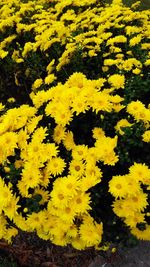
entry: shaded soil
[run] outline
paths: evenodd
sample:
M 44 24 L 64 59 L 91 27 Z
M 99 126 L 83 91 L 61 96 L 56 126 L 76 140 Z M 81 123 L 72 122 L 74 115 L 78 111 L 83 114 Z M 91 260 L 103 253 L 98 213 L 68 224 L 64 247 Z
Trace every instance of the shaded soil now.
M 0 267 L 2 266 L 13 267 L 72 267 L 150 267 L 150 242 L 139 241 L 136 247 L 130 248 L 124 247 L 122 248 L 119 244 L 115 253 L 112 253 L 111 250 L 104 252 L 96 251 L 93 249 L 88 249 L 84 251 L 80 251 L 76 250 L 71 247 L 61 247 L 53 245 L 46 241 L 39 239 L 36 235 L 32 234 L 21 233 L 14 241 L 12 245 L 8 245 L 5 241 L 0 240 Z M 5 262 L 3 265 L 1 262 Z

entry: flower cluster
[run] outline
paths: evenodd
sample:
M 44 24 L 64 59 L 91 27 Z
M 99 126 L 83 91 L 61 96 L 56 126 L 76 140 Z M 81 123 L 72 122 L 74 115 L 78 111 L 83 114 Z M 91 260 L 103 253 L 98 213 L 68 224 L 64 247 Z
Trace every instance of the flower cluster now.
M 117 216 L 121 217 L 124 221 L 131 229 L 131 233 L 133 233 L 137 238 L 146 240 L 150 240 L 150 225 L 146 223 L 146 217 L 150 217 L 146 209 L 148 205 L 148 201 L 150 186 L 150 169 L 147 165 L 139 163 L 134 163 L 129 169 L 129 173 L 122 176 L 121 175 L 112 177 L 112 179 L 109 183 L 109 190 L 114 197 L 115 197 L 115 201 L 113 203 L 113 209 Z M 142 226 L 142 223 L 144 228 L 137 228 L 138 224 Z
M 100 78 L 102 73 L 105 77 L 108 75 L 113 74 L 109 81 L 116 89 L 121 87 L 124 88 L 124 76 L 116 76 L 119 74 L 125 74 L 128 83 L 131 83 L 131 77 L 137 78 L 136 75 L 141 75 L 141 80 L 148 67 L 150 63 L 148 50 L 150 47 L 148 42 L 149 32 L 149 11 L 145 10 L 140 12 L 126 7 L 122 5 L 121 0 L 113 1 L 112 5 L 104 7 L 101 1 L 79 1 L 75 0 L 49 1 L 45 0 L 27 1 L 10 1 L 2 0 L 0 6 L 0 11 L 1 15 L 0 22 L 1 41 L 0 50 L 0 57 L 2 61 L 9 65 L 9 70 L 3 69 L 7 79 L 8 79 L 7 70 L 10 73 L 11 81 L 16 91 L 25 88 L 29 92 L 31 88 L 36 91 L 38 88 L 47 89 L 50 84 L 55 85 L 58 81 L 65 82 L 64 77 L 69 76 L 74 73 L 77 69 L 81 71 L 89 77 Z M 97 69 L 94 74 L 91 68 L 95 62 Z
M 35 107 L 23 105 L 19 108 L 10 109 L 1 116 L 1 134 L 0 138 L 1 148 L 1 165 L 8 174 L 6 179 L 9 179 L 9 190 L 3 181 L 4 193 L 1 197 L 1 216 L 6 217 L 14 221 L 17 227 L 25 231 L 30 231 L 37 230 L 37 234 L 42 238 L 52 240 L 55 244 L 62 245 L 70 243 L 75 247 L 79 249 L 90 246 L 98 246 L 102 237 L 102 222 L 98 224 L 90 215 L 91 205 L 91 198 L 88 190 L 92 187 L 101 182 L 102 174 L 101 169 L 97 166 L 97 162 L 102 162 L 107 165 L 114 165 L 119 160 L 114 150 L 117 145 L 117 135 L 113 138 L 106 136 L 104 131 L 99 127 L 94 127 L 91 132 L 95 141 L 93 147 L 89 147 L 85 145 L 79 145 L 75 143 L 72 131 L 67 130 L 71 121 L 81 113 L 86 113 L 89 109 L 97 114 L 101 111 L 108 110 L 110 113 L 113 108 L 114 100 L 116 96 L 110 95 L 108 91 L 102 90 L 105 81 L 104 79 L 94 80 L 89 80 L 81 73 L 74 73 L 64 85 L 60 84 L 47 91 L 42 91 L 31 96 Z M 28 200 L 39 194 L 42 198 L 39 202 L 40 212 L 32 212 L 24 205 Z M 39 115 L 40 108 L 46 103 L 45 110 L 46 116 L 55 119 L 55 126 L 43 127 L 38 124 L 44 124 L 45 119 L 45 115 Z M 70 154 L 62 157 L 60 149 L 62 145 Z M 15 176 L 10 178 L 12 169 L 18 173 L 18 180 Z M 13 164 L 9 159 L 10 157 L 16 158 Z M 13 192 L 18 191 L 17 197 L 13 197 Z M 90 225 L 91 235 L 86 231 Z M 53 128 L 53 135 L 50 134 L 50 128 Z M 118 95 L 118 102 L 123 100 Z M 22 216 L 25 208 L 26 216 Z M 20 206 L 21 212 L 17 213 Z M 46 204 L 44 210 L 41 208 Z M 58 106 L 59 97 L 61 100 Z
M 18 233 L 18 229 L 30 232 L 35 231 L 39 237 L 45 240 L 49 240 L 55 244 L 63 246 L 70 244 L 77 249 L 84 249 L 93 246 L 97 249 L 108 241 L 116 241 L 116 235 L 122 240 L 121 233 L 125 226 L 128 231 L 139 239 L 150 240 L 149 211 L 150 170 L 149 163 L 150 126 L 149 89 L 149 72 L 150 56 L 148 39 L 149 35 L 149 11 L 135 11 L 136 6 L 129 8 L 123 5 L 121 0 L 114 0 L 112 4 L 104 6 L 100 1 L 94 0 L 49 0 L 24 1 L 12 0 L 2 0 L 0 4 L 0 30 L 1 34 L 0 55 L 3 77 L 1 85 L 6 95 L 11 83 L 14 90 L 8 101 L 0 103 L 0 220 L 1 224 L 0 237 L 10 241 Z M 12 97 L 16 89 L 16 103 Z M 115 230 L 117 224 L 117 235 Z

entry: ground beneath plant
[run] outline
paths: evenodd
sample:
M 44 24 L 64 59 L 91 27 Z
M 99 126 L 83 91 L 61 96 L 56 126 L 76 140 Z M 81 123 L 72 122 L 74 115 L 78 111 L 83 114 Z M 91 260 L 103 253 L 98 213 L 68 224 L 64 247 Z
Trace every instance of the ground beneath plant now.
M 0 266 L 15 267 L 79 267 L 150 267 L 150 242 L 143 241 L 139 241 L 135 247 L 130 248 L 118 246 L 117 250 L 114 254 L 110 251 L 103 253 L 99 251 L 95 251 L 94 249 L 89 249 L 85 251 L 78 251 L 70 247 L 64 247 L 64 248 L 50 244 L 50 243 L 37 238 L 35 235 L 21 233 L 14 241 L 12 245 L 8 245 L 5 241 L 1 240 L 0 243 Z

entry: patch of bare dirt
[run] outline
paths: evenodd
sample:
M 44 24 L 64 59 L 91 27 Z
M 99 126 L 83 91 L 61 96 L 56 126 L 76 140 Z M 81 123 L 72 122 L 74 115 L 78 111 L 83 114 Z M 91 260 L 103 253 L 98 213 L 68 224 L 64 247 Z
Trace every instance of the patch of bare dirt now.
M 69 246 L 65 247 L 61 247 L 53 245 L 50 242 L 41 240 L 34 234 L 21 233 L 14 241 L 12 245 L 8 245 L 5 241 L 0 240 L 0 257 L 4 256 L 11 259 L 13 258 L 18 265 L 18 267 L 150 267 L 150 242 L 140 241 L 136 247 L 132 248 L 123 248 L 119 245 L 116 252 L 112 254 L 111 250 L 106 252 L 95 251 L 94 249 L 88 249 L 84 251 L 80 251 L 76 250 Z

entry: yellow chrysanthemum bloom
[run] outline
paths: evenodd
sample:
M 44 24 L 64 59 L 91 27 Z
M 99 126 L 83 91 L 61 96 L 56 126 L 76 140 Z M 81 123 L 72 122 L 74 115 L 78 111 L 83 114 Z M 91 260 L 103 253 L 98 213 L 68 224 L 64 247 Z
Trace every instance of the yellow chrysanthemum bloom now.
M 133 73 L 137 75 L 141 73 L 141 69 L 136 68 L 132 70 L 132 74 Z
M 134 165 L 132 165 L 129 169 L 129 173 L 133 176 L 131 177 L 136 177 L 136 180 L 148 185 L 150 182 L 150 170 L 147 165 L 139 163 L 134 163 Z
M 39 187 L 38 187 L 36 188 L 35 188 L 33 196 L 38 195 L 42 196 L 41 197 L 41 200 L 39 202 L 40 205 L 42 205 L 49 201 L 49 192 Z
M 71 175 L 75 175 L 75 176 L 80 178 L 81 177 L 84 175 L 85 171 L 85 166 L 84 162 L 80 159 L 76 160 L 77 159 L 73 160 L 72 160 L 69 165 L 69 172 Z
M 129 44 L 130 46 L 134 46 L 140 43 L 142 38 L 142 36 L 140 35 L 138 35 L 136 36 L 131 39 L 130 40 Z
M 86 159 L 88 152 L 88 147 L 84 145 L 76 145 L 78 146 L 74 146 L 74 148 L 72 150 L 72 155 L 73 159 L 78 160 Z
M 125 174 L 124 176 L 119 175 L 117 176 L 112 177 L 112 178 L 109 183 L 109 192 L 116 198 L 121 197 L 119 198 L 123 197 L 127 197 L 126 196 L 128 193 L 129 188 L 128 187 L 128 183 L 126 179 L 126 178 Z
M 105 136 L 105 133 L 103 129 L 98 127 L 96 127 L 92 130 L 93 134 L 93 138 L 96 139 L 100 139 L 100 138 Z
M 0 112 L 4 110 L 5 106 L 5 104 L 4 106 L 1 102 L 0 105 Z
M 149 143 L 150 141 L 150 130 L 147 130 L 147 132 L 146 130 L 142 136 L 142 140 L 145 142 Z
M 6 232 L 4 233 L 3 238 L 8 241 L 9 244 L 13 243 L 12 242 L 12 237 L 15 237 L 18 233 L 18 229 L 17 229 L 14 227 L 9 227 L 11 228 L 7 228 Z
M 145 223 L 145 218 L 144 214 L 141 213 L 137 211 L 138 212 L 135 212 L 133 216 L 129 216 L 125 218 L 125 222 L 128 226 L 132 228 L 137 227 L 135 226 L 139 223 Z
M 45 84 L 49 84 L 48 85 L 52 83 L 52 82 L 56 80 L 56 76 L 53 74 L 49 74 L 45 79 Z
M 66 164 L 64 160 L 62 158 L 58 157 L 51 157 L 53 158 L 49 160 L 47 164 L 47 169 L 49 169 L 51 175 L 52 174 L 54 176 L 56 176 L 62 174 L 63 170 L 64 171 Z
M 89 216 L 84 216 L 83 222 L 80 227 L 79 232 L 80 235 L 82 240 L 84 241 L 87 247 L 92 246 L 98 245 L 101 241 L 103 232 L 103 227 L 102 223 L 98 224 L 99 223 L 94 222 L 93 218 Z
M 122 135 L 124 134 L 124 132 L 123 128 L 130 127 L 133 125 L 127 121 L 129 120 L 125 119 L 120 119 L 122 120 L 118 121 L 115 127 L 116 131 L 120 132 L 118 133 Z
M 148 241 L 150 240 L 150 226 L 148 225 L 146 225 L 146 229 L 144 230 L 140 230 L 136 227 L 131 229 L 131 233 L 137 237 L 138 239 Z
M 36 79 L 32 85 L 32 90 L 36 90 L 38 88 L 43 84 L 43 80 L 40 78 L 38 79 Z
M 127 108 L 127 112 L 133 116 L 134 116 L 135 120 L 139 121 L 141 120 L 145 122 L 145 123 L 150 121 L 150 110 L 146 108 L 144 104 L 141 101 L 137 100 L 138 101 L 133 101 L 128 104 L 126 110 Z
M 125 83 L 125 79 L 124 75 L 114 74 L 115 75 L 111 75 L 108 79 L 108 81 L 115 89 L 124 88 Z

